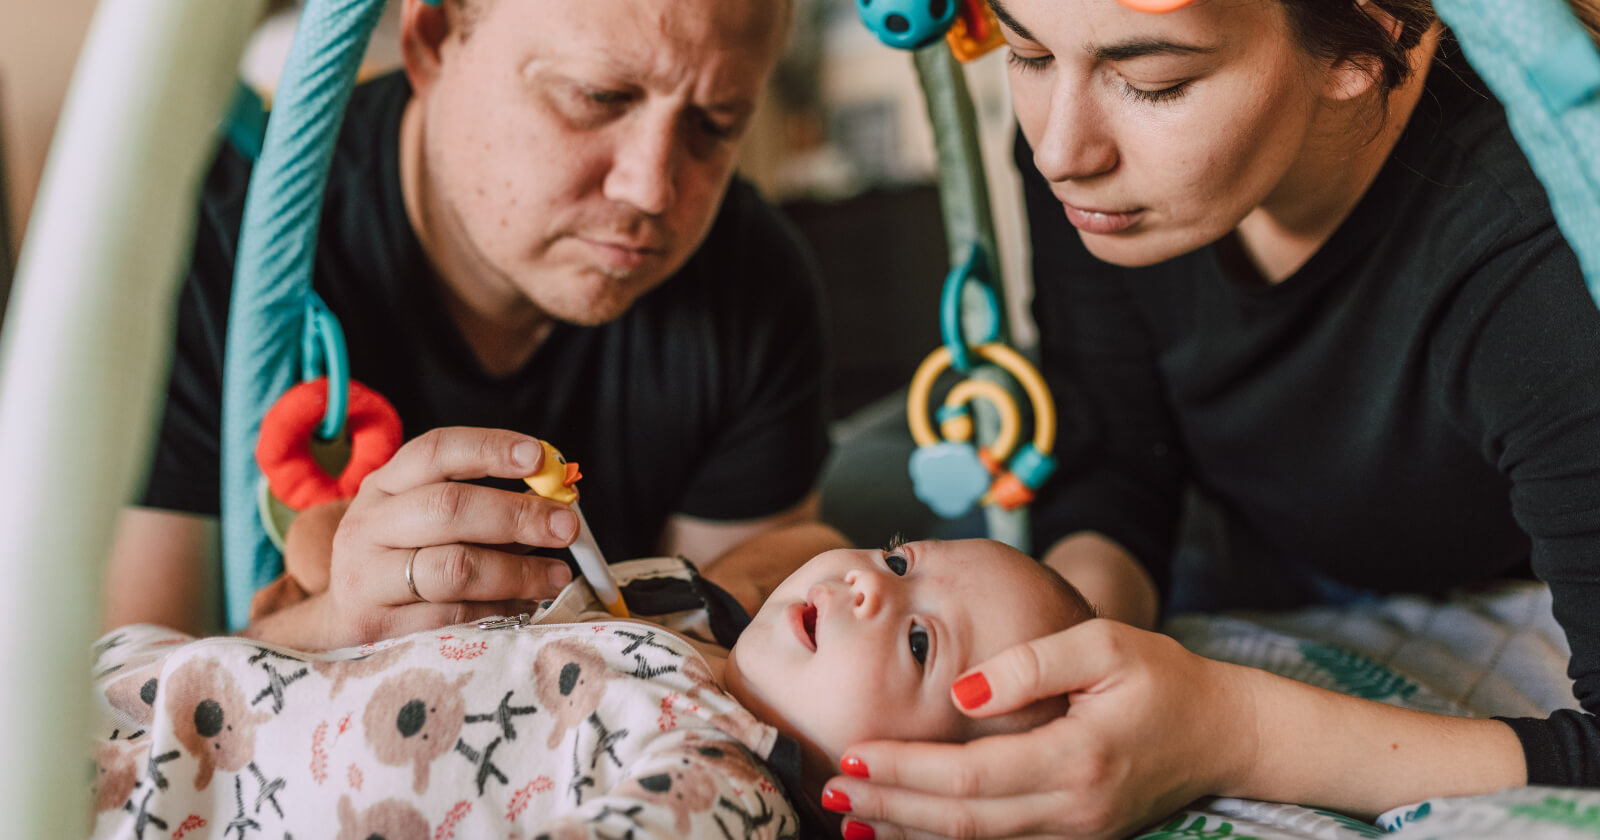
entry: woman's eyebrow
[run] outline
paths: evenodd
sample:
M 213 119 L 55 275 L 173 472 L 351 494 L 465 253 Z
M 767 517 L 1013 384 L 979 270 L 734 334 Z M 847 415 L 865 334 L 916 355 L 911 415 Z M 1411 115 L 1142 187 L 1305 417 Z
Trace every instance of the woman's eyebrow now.
M 1032 41 L 1038 40 L 1003 6 L 1000 0 L 988 0 L 989 5 L 1001 23 L 1025 40 Z
M 1207 55 L 1217 51 L 1216 47 L 1182 43 L 1160 38 L 1139 38 L 1095 47 L 1089 51 L 1091 56 L 1101 61 L 1120 61 L 1154 55 Z M 1024 40 L 1037 42 L 1037 38 L 1006 9 L 1002 0 L 988 0 L 989 5 L 1002 24 Z
M 1136 39 L 1113 44 L 1097 46 L 1089 50 L 1092 56 L 1101 61 L 1115 62 L 1155 55 L 1207 55 L 1217 52 L 1218 48 L 1214 47 L 1187 44 L 1161 39 Z

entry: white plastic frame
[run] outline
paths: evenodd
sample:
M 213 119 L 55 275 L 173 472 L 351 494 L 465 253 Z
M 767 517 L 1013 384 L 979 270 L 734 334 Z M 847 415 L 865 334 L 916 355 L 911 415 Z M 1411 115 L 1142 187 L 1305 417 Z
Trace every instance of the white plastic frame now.
M 101 0 L 67 96 L 22 250 L 0 346 L 0 462 L 7 478 L 0 498 L 0 670 L 7 684 L 0 696 L 0 813 L 6 814 L 9 837 L 84 837 L 89 827 L 89 649 L 101 622 L 103 571 L 118 514 L 145 468 L 172 327 L 171 306 L 189 256 L 198 191 L 217 142 L 219 124 L 236 88 L 238 60 L 265 0 Z

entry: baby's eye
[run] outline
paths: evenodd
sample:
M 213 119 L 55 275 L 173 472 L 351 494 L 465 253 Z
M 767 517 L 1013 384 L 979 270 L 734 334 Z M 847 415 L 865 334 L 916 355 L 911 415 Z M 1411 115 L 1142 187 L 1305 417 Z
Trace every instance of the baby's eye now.
M 909 632 L 909 642 L 911 653 L 919 664 L 925 664 L 929 647 L 929 634 L 924 628 L 914 622 Z
M 905 557 L 899 554 L 892 553 L 885 556 L 885 562 L 887 566 L 892 572 L 898 576 L 904 576 L 908 567 L 908 563 Z

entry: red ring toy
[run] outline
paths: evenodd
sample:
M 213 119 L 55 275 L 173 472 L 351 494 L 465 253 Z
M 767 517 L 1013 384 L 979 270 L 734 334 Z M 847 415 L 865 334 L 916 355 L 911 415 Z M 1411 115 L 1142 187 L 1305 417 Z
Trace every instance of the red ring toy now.
M 351 449 L 347 463 L 337 477 L 329 475 L 316 463 L 311 450 L 313 438 L 326 413 L 328 381 L 326 377 L 300 383 L 285 393 L 263 417 L 255 455 L 272 495 L 289 508 L 298 511 L 330 501 L 354 497 L 363 478 L 392 458 L 402 443 L 403 434 L 399 414 L 380 394 L 353 380 L 350 384 L 346 425 Z

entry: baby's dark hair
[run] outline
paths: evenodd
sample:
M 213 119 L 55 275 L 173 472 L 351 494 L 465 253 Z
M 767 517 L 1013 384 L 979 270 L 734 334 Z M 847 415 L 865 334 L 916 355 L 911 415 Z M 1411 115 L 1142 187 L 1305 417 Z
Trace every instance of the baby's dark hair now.
M 1069 619 L 1067 624 L 1059 629 L 1076 624 L 1089 619 L 1099 617 L 1098 611 L 1083 595 L 1080 591 L 1053 568 L 1043 563 L 1039 563 L 1049 585 L 1058 590 L 1070 606 L 1071 612 L 1065 617 Z

